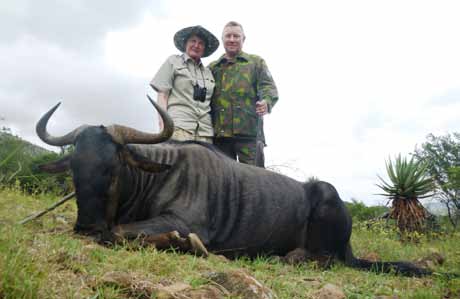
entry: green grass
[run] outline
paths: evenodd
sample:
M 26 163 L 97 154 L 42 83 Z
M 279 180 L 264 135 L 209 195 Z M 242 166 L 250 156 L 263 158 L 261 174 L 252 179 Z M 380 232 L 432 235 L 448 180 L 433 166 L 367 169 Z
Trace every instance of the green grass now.
M 441 276 L 418 278 L 409 278 L 385 274 L 377 274 L 351 269 L 337 262 L 328 270 L 319 269 L 314 262 L 295 266 L 287 265 L 272 257 L 262 257 L 252 260 L 241 258 L 233 262 L 214 255 L 206 259 L 170 251 L 158 251 L 154 248 L 130 249 L 124 246 L 109 248 L 98 245 L 90 239 L 73 233 L 72 228 L 76 214 L 76 207 L 73 200 L 40 218 L 25 225 L 16 224 L 19 220 L 52 204 L 57 198 L 46 196 L 31 197 L 14 190 L 0 190 L 0 298 L 150 298 L 144 294 L 136 293 L 128 286 L 133 281 L 167 285 L 177 282 L 185 282 L 195 288 L 208 284 L 206 273 L 236 269 L 243 269 L 275 292 L 279 298 L 312 298 L 313 293 L 328 282 L 339 286 L 349 298 L 371 298 L 396 295 L 400 298 L 460 298 L 460 279 L 448 280 Z M 376 225 L 369 229 L 360 224 L 355 224 L 352 240 L 355 255 L 362 256 L 374 251 L 383 260 L 414 260 L 426 256 L 433 250 L 440 252 L 446 259 L 444 265 L 436 267 L 436 271 L 451 272 L 460 272 L 460 236 L 458 232 L 433 239 L 421 236 L 418 243 L 401 243 L 395 229 L 387 229 L 382 225 Z M 133 280 L 127 284 L 111 283 L 107 276 L 111 273 L 123 273 Z

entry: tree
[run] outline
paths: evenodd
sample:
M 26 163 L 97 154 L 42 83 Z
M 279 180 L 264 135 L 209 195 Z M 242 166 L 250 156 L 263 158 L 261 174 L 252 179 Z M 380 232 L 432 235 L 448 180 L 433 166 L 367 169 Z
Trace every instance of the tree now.
M 437 136 L 429 134 L 426 142 L 422 144 L 420 148 L 416 148 L 414 155 L 418 160 L 422 161 L 428 165 L 428 172 L 434 179 L 437 191 L 434 197 L 444 204 L 447 209 L 449 218 L 453 226 L 456 227 L 460 217 L 460 133 L 454 133 L 441 136 Z
M 392 203 L 389 217 L 395 219 L 401 233 L 412 232 L 420 232 L 424 230 L 426 220 L 429 214 L 419 201 L 419 199 L 431 196 L 434 189 L 434 185 L 432 180 L 427 174 L 427 165 L 420 161 L 416 161 L 413 157 L 409 160 L 398 155 L 393 163 L 390 158 L 386 164 L 386 170 L 391 182 L 387 182 L 379 176 L 382 184 L 376 184 L 384 191 L 383 195 L 389 198 Z
M 354 221 L 357 222 L 371 220 L 384 214 L 388 212 L 388 208 L 384 206 L 366 206 L 364 203 L 353 198 L 351 198 L 351 202 L 345 202 L 346 205 Z

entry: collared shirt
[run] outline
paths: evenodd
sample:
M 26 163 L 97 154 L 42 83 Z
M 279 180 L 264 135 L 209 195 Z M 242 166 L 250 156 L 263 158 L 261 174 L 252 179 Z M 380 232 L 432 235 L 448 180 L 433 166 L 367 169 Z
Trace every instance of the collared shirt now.
M 172 118 L 176 127 L 183 129 L 199 136 L 213 136 L 213 131 L 210 113 L 210 102 L 215 83 L 211 71 L 200 62 L 198 64 L 185 53 L 181 55 L 173 55 L 169 57 L 159 70 L 152 80 L 150 84 L 157 92 L 169 93 L 167 111 Z M 193 86 L 198 85 L 207 89 L 206 94 L 206 98 L 204 102 L 193 100 Z
M 278 99 L 277 88 L 265 62 L 261 57 L 254 55 L 242 52 L 233 60 L 229 60 L 223 55 L 216 61 L 211 63 L 209 67 L 214 75 L 216 85 L 212 100 L 212 111 L 214 131 L 216 137 L 229 137 L 256 138 L 258 129 L 261 130 L 262 125 L 256 112 L 255 103 L 259 100 L 266 100 L 269 110 L 275 105 Z

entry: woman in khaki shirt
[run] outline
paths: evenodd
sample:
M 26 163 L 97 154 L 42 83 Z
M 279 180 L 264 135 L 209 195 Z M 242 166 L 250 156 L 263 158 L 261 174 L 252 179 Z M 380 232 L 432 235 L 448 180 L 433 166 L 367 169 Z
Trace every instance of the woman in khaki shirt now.
M 213 76 L 210 70 L 203 65 L 201 58 L 211 55 L 219 46 L 219 41 L 214 35 L 204 28 L 200 26 L 191 26 L 183 29 L 177 32 L 174 37 L 175 47 L 183 53 L 180 55 L 171 55 L 162 65 L 152 80 L 150 84 L 158 94 L 157 102 L 166 109 L 174 121 L 175 127 L 174 133 L 172 139 L 180 141 L 190 140 L 201 141 L 212 143 L 213 133 L 210 111 L 210 101 L 215 85 Z M 163 123 L 160 118 L 160 129 L 163 129 Z

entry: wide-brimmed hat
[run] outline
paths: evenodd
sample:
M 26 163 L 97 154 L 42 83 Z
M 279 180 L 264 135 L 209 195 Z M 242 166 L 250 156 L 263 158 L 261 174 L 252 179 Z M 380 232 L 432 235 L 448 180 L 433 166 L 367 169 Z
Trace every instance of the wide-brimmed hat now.
M 185 45 L 187 41 L 191 35 L 196 35 L 204 40 L 205 44 L 205 48 L 204 52 L 203 57 L 206 57 L 212 54 L 219 46 L 219 42 L 217 38 L 210 32 L 201 26 L 198 25 L 196 26 L 187 27 L 178 31 L 174 36 L 174 43 L 177 49 L 181 51 L 181 52 L 185 52 Z

